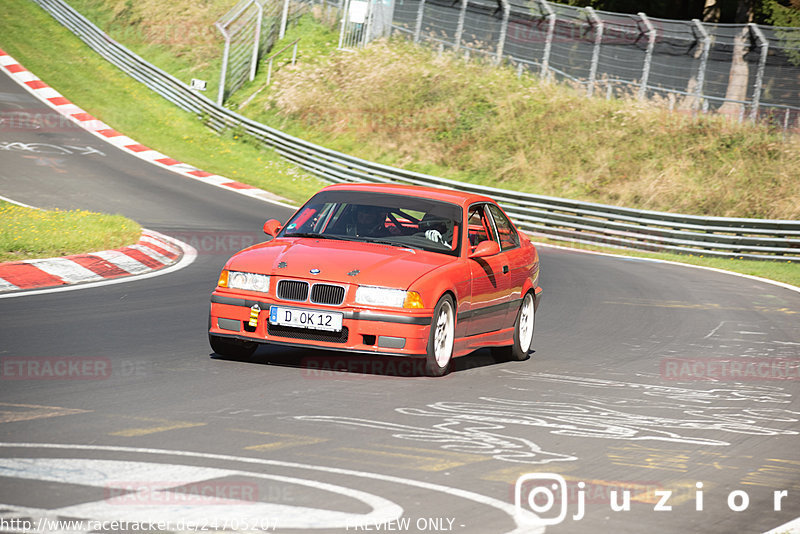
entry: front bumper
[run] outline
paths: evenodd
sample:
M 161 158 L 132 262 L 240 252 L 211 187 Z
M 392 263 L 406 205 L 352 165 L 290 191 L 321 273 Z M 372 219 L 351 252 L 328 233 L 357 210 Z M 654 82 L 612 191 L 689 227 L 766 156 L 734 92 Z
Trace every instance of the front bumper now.
M 366 308 L 343 305 L 334 307 L 303 303 L 288 302 L 267 297 L 236 293 L 215 291 L 211 298 L 209 334 L 256 342 L 379 354 L 409 356 L 420 356 L 426 354 L 431 321 L 431 310 L 373 310 Z M 269 324 L 269 310 L 271 305 L 286 306 L 317 311 L 339 312 L 343 314 L 342 332 L 331 332 L 301 328 L 281 327 Z M 249 325 L 252 307 L 256 304 L 261 308 L 255 328 Z

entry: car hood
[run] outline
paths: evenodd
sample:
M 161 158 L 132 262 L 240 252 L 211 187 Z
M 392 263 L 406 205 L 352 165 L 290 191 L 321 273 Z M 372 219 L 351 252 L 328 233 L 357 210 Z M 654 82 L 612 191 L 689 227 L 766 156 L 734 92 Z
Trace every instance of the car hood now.
M 378 244 L 304 238 L 278 238 L 241 251 L 232 257 L 227 264 L 228 270 L 262 273 L 290 278 L 310 279 L 322 281 L 382 286 L 406 289 L 417 279 L 439 266 L 455 261 L 455 257 L 442 254 Z M 315 269 L 319 269 L 318 275 L 310 272 Z

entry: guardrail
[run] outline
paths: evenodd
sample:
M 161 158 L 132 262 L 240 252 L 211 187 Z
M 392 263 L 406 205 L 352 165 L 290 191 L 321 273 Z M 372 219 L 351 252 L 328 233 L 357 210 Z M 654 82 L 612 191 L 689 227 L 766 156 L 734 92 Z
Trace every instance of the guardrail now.
M 405 183 L 457 189 L 489 195 L 500 203 L 520 228 L 533 235 L 578 242 L 647 250 L 750 259 L 792 261 L 800 260 L 800 221 L 692 216 L 627 208 L 511 191 L 451 180 L 404 170 L 364 160 L 319 146 L 259 123 L 218 105 L 192 90 L 184 83 L 149 63 L 112 39 L 62 0 L 34 0 L 58 21 L 73 32 L 94 50 L 128 74 L 183 109 L 205 117 L 209 126 L 219 131 L 228 128 L 239 128 L 307 171 L 331 182 L 358 182 Z

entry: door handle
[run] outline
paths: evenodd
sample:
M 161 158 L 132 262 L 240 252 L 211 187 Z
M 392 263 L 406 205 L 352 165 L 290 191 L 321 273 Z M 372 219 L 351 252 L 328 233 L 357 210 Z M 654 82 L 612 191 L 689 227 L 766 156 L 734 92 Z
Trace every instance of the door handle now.
M 502 269 L 504 274 L 507 274 L 509 272 L 509 268 L 508 265 L 504 265 Z

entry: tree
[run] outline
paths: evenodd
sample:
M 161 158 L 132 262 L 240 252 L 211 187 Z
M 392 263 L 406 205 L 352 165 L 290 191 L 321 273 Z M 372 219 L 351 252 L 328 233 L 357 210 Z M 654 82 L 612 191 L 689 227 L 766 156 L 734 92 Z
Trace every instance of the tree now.
M 782 2 L 778 0 L 767 0 L 765 6 L 768 22 L 772 25 L 780 27 L 800 27 L 800 0 L 785 0 Z M 800 65 L 800 44 L 798 41 L 800 32 L 794 31 L 777 30 L 777 34 L 780 39 L 788 45 L 784 47 L 787 54 L 791 62 L 795 65 Z
M 745 25 L 734 38 L 729 78 L 725 97 L 726 101 L 717 112 L 721 114 L 737 116 L 743 111 L 743 104 L 734 101 L 746 101 L 749 75 L 749 68 L 745 56 L 749 50 L 750 36 L 750 29 Z M 737 0 L 735 23 L 746 24 L 752 22 L 753 18 L 755 0 Z
M 768 21 L 771 25 L 785 27 L 800 27 L 800 0 L 766 0 L 764 3 L 764 10 L 768 16 Z

